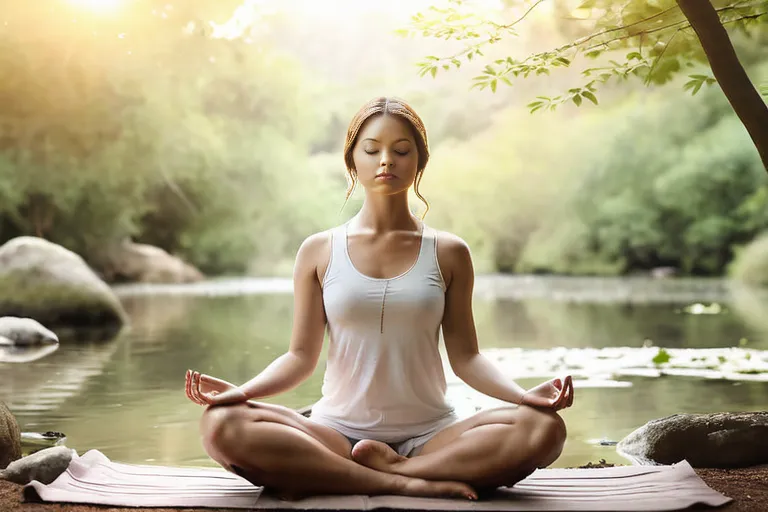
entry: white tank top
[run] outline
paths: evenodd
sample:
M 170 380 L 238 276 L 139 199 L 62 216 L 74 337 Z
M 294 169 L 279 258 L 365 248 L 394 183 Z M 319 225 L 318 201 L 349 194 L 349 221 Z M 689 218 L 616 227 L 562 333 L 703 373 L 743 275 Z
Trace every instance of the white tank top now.
M 409 270 L 396 277 L 388 279 L 373 278 L 363 274 L 355 268 L 349 256 L 346 223 L 331 231 L 331 256 L 323 281 L 323 297 L 330 341 L 321 400 L 312 407 L 311 419 L 331 427 L 352 438 L 396 442 L 430 433 L 457 420 L 453 409 L 445 399 L 446 382 L 438 346 L 445 299 L 445 285 L 437 260 L 436 232 L 423 224 L 419 256 Z

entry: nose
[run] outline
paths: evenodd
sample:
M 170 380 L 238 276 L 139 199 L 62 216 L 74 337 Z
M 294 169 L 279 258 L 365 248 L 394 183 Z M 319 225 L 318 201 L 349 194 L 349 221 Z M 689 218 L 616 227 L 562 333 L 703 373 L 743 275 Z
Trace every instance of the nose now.
M 394 163 L 394 161 L 390 152 L 391 151 L 384 150 L 381 153 L 380 167 L 391 167 Z

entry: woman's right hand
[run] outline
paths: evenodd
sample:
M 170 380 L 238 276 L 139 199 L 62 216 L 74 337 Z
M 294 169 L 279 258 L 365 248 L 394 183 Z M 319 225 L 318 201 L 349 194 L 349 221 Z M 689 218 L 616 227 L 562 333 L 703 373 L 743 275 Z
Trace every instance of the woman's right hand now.
M 218 405 L 236 403 L 247 401 L 248 399 L 244 392 L 235 385 L 223 380 L 191 370 L 187 370 L 186 374 L 185 383 L 186 394 L 189 399 L 195 403 L 205 406 L 210 405 Z

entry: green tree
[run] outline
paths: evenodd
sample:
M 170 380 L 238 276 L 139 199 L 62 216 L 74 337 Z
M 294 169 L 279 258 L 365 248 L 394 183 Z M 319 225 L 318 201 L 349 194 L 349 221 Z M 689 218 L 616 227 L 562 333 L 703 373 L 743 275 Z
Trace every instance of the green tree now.
M 581 0 L 574 8 L 576 15 L 593 20 L 587 33 L 571 42 L 521 58 L 499 56 L 487 64 L 481 74 L 475 78 L 475 86 L 495 90 L 500 83 L 510 85 L 515 78 L 549 73 L 552 68 L 568 68 L 578 56 L 597 60 L 597 65 L 583 69 L 584 82 L 555 97 L 541 96 L 528 105 L 531 110 L 552 109 L 567 101 L 580 106 L 585 99 L 597 104 L 597 90 L 608 81 L 639 77 L 647 84 L 662 84 L 697 65 L 708 63 L 714 76 L 703 73 L 692 73 L 684 87 L 695 94 L 705 84 L 718 83 L 749 134 L 761 157 L 764 166 L 768 171 L 768 108 L 744 70 L 725 29 L 765 36 L 765 23 L 768 18 L 768 0 Z M 467 0 L 449 0 L 446 7 L 434 7 L 413 17 L 411 29 L 402 33 L 416 32 L 425 36 L 460 41 L 461 49 L 447 56 L 428 56 L 420 65 L 422 75 L 430 74 L 434 77 L 440 69 L 458 68 L 465 62 L 483 59 L 489 46 L 516 35 L 520 25 L 543 1 L 506 0 L 507 11 L 498 19 L 474 9 Z M 523 14 L 509 14 L 515 10 Z
M 303 72 L 294 62 L 260 43 L 259 52 L 245 41 L 218 37 L 208 20 L 226 21 L 237 2 L 161 2 L 140 0 L 126 3 L 113 15 L 88 11 L 65 2 L 50 2 L 45 10 L 23 2 L 9 7 L 0 26 L 0 49 L 6 57 L 0 63 L 0 219 L 0 240 L 20 235 L 40 235 L 80 253 L 98 269 L 107 264 L 111 248 L 127 237 L 155 244 L 187 258 L 209 273 L 243 272 L 255 256 L 265 261 L 294 250 L 307 225 L 296 226 L 296 207 L 314 185 L 303 165 L 315 130 L 303 85 Z M 279 196 L 285 188 L 294 193 Z

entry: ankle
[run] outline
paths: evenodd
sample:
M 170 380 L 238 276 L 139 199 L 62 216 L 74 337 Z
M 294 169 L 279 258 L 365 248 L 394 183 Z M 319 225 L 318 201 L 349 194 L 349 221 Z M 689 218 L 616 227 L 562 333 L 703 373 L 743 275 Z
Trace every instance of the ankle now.
M 390 474 L 387 476 L 391 477 L 391 489 L 387 490 L 393 494 L 400 495 L 404 494 L 409 482 L 413 479 L 402 475 L 394 474 Z

